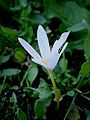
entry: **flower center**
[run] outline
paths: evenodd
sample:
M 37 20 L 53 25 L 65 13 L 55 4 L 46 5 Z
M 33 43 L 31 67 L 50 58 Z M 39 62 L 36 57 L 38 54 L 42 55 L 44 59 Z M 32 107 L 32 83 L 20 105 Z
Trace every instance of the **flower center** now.
M 48 61 L 48 59 L 46 59 L 42 60 L 43 63 L 47 65 Z

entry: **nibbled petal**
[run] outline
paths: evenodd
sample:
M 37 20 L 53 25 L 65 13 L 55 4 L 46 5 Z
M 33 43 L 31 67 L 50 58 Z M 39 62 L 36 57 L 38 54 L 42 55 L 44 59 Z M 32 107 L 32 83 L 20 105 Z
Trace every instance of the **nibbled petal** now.
M 54 69 L 57 64 L 59 59 L 61 55 L 65 49 L 68 43 L 69 42 L 66 42 L 62 49 L 60 53 L 59 53 L 57 49 L 53 49 L 53 50 L 50 55 L 50 57 L 48 63 L 48 68 L 52 70 Z
M 64 44 L 67 39 L 68 35 L 69 35 L 70 31 L 66 32 L 64 32 L 61 36 L 57 42 L 56 40 L 57 44 L 55 42 L 53 46 L 57 48 L 57 49 L 61 48 L 63 44 Z M 52 49 L 53 49 L 53 48 L 52 47 Z
M 41 55 L 44 59 L 48 57 L 50 54 L 50 48 L 48 39 L 47 35 L 45 31 L 41 25 L 40 24 L 37 31 L 37 35 L 38 43 Z
M 41 59 L 40 55 L 35 51 L 31 45 L 28 45 L 30 44 L 21 38 L 18 38 L 18 39 L 20 43 L 24 48 L 33 58 L 37 59 Z

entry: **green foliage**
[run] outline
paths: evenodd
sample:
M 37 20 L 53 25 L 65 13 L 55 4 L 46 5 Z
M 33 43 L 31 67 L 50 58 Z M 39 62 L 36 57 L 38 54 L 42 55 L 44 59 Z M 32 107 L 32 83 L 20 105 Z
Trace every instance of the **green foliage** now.
M 25 60 L 26 56 L 24 52 L 25 51 L 23 51 L 19 49 L 20 50 L 16 50 L 15 53 L 15 58 L 18 60 L 16 61 L 23 62 Z
M 38 73 L 38 68 L 35 66 L 32 67 L 28 70 L 27 79 L 30 83 L 31 86 L 32 84 L 36 78 Z
M 79 0 L 81 1 L 75 0 L 72 1 L 68 0 L 59 1 L 57 0 L 16 0 L 15 1 L 9 0 L 3 0 L 5 1 L 0 0 L 0 119 L 2 120 L 6 119 L 9 120 L 13 119 L 18 120 L 29 120 L 48 119 L 46 120 L 52 119 L 57 120 L 59 119 L 64 120 L 68 119 L 70 120 L 74 119 L 76 120 L 84 118 L 88 120 L 90 119 L 89 102 L 90 104 L 90 43 L 90 0 Z M 47 32 L 50 41 L 50 46 L 52 47 L 54 40 L 59 39 L 60 34 L 66 31 L 70 31 L 70 34 L 68 38 L 68 44 L 67 48 L 64 53 L 61 57 L 59 61 L 57 66 L 54 71 L 55 73 L 55 78 L 57 87 L 61 92 L 62 98 L 58 111 L 56 108 L 56 102 L 54 101 L 55 95 L 54 97 L 54 92 L 51 81 L 49 79 L 47 72 L 38 65 L 36 67 L 35 63 L 31 62 L 31 58 L 19 44 L 18 37 L 20 37 L 26 40 L 34 47 L 37 52 L 39 52 L 37 45 L 37 34 L 36 36 L 38 25 L 42 25 Z
M 90 17 L 90 13 L 85 9 L 81 7 L 75 2 L 71 1 L 63 2 L 59 2 L 59 3 L 54 0 L 49 0 L 51 1 L 46 0 L 46 7 L 47 15 L 49 18 L 56 17 L 57 17 L 62 20 L 65 24 L 70 25 L 71 25 L 81 22 L 83 20 L 89 21 L 88 20 L 89 15 Z M 52 2 L 54 4 L 52 7 Z
M 90 111 L 87 111 L 87 120 L 89 120 L 90 118 Z
M 9 76 L 11 76 L 19 74 L 19 73 L 22 71 L 16 68 L 8 68 L 10 69 L 5 69 L 1 71 L 0 72 L 0 77 Z
M 19 108 L 17 110 L 17 115 L 19 119 L 20 120 L 27 120 L 26 114 Z
M 36 100 L 34 108 L 36 117 L 38 118 L 42 118 L 45 119 L 46 108 L 44 103 L 41 99 L 37 99 L 39 100 Z
M 90 28 L 88 27 L 90 27 L 86 21 L 84 20 L 81 21 L 81 22 L 74 25 L 68 28 L 67 29 L 67 30 L 72 32 L 76 32 L 80 31 L 84 29 L 89 29 L 90 31 Z
M 83 65 L 81 67 L 81 72 L 83 77 L 87 76 L 90 72 L 90 62 L 86 61 L 88 62 L 83 63 Z
M 84 50 L 88 60 L 90 60 L 90 49 L 89 51 L 90 47 L 89 44 L 90 46 L 90 33 L 88 33 L 87 37 L 84 42 Z
M 0 58 L 0 64 L 2 64 L 8 62 L 9 58 L 10 60 L 11 55 L 8 55 L 4 56 L 6 55 L 1 55 Z
M 67 93 L 68 96 L 74 96 L 75 94 L 74 90 L 69 90 Z
M 70 120 L 74 120 L 72 119 L 76 120 L 80 119 L 80 115 L 78 110 L 74 105 L 73 108 L 72 107 L 71 112 L 68 117 L 69 119 Z

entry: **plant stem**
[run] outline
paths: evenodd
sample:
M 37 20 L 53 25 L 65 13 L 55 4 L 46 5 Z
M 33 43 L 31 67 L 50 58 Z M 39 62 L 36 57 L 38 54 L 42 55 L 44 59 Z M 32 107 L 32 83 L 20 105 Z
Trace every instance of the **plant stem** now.
M 57 109 L 59 107 L 59 103 L 61 96 L 61 94 L 59 88 L 58 90 L 54 79 L 54 75 L 53 71 L 49 70 L 48 71 L 48 72 L 50 76 L 52 84 L 54 89 L 55 95 L 55 100 L 57 103 Z
M 75 100 L 77 95 L 77 92 L 73 98 L 72 102 L 71 103 L 65 116 L 63 120 L 67 120 L 66 119 L 70 111 Z
M 71 103 L 65 116 L 63 120 L 67 120 L 66 119 L 70 111 L 75 100 L 78 93 L 77 92 L 73 98 L 72 102 Z M 83 78 L 82 78 L 77 86 L 77 90 L 79 88 L 83 80 Z

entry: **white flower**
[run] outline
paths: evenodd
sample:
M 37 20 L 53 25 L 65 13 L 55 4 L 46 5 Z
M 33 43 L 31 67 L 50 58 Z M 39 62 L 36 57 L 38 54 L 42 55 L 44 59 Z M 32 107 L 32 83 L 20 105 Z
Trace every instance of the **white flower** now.
M 45 31 L 41 25 L 39 25 L 37 32 L 37 36 L 38 44 L 40 51 L 41 55 L 38 54 L 33 47 L 26 42 L 26 41 L 21 38 L 18 38 L 18 39 L 20 43 L 29 54 L 33 57 L 32 60 L 34 62 L 41 65 L 42 66 L 48 69 L 49 70 L 53 70 L 57 64 L 59 59 L 61 55 L 65 49 L 68 43 L 68 42 L 65 43 L 66 40 L 69 34 L 69 32 L 64 32 L 59 39 L 60 40 L 56 40 L 52 48 L 52 50 L 50 50 L 49 42 L 48 39 L 47 35 Z

